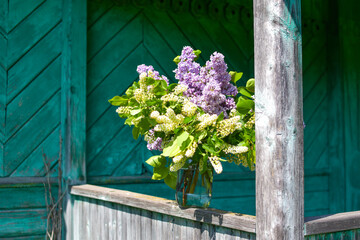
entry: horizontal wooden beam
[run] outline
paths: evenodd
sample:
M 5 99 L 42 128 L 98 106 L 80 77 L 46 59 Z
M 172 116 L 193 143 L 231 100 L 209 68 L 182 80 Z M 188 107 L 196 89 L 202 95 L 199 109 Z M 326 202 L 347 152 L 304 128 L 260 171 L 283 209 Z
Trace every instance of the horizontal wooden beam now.
M 305 226 L 304 231 L 305 235 L 309 235 L 320 234 L 335 232 L 350 230 L 355 229 L 360 229 L 360 211 L 356 211 L 352 212 L 347 212 L 329 215 L 314 217 L 310 217 L 305 219 Z
M 20 184 L 27 185 L 37 185 L 42 184 L 47 182 L 47 181 L 46 177 L 3 177 L 5 178 L 0 178 L 0 187 L 4 187 L 6 185 Z M 57 183 L 57 178 L 55 177 L 51 177 L 50 179 L 50 183 Z
M 239 230 L 251 233 L 255 233 L 255 225 L 256 220 L 254 216 L 246 215 L 213 209 L 200 209 L 196 208 L 180 209 L 174 201 L 165 199 L 137 193 L 90 185 L 80 185 L 71 187 L 71 194 L 73 195 L 91 198 L 120 204 L 163 214 L 167 215 L 191 220 Z

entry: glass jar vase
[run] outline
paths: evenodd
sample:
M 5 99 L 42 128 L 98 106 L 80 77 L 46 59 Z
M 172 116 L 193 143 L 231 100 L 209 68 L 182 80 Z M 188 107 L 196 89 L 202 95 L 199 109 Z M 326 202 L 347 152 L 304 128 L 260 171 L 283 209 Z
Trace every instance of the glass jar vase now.
M 188 168 L 186 169 L 180 169 L 178 172 L 177 182 L 176 189 L 176 200 L 180 208 L 198 207 L 202 208 L 206 208 L 210 205 L 212 190 L 212 177 L 207 170 L 204 174 L 201 174 L 198 168 Z

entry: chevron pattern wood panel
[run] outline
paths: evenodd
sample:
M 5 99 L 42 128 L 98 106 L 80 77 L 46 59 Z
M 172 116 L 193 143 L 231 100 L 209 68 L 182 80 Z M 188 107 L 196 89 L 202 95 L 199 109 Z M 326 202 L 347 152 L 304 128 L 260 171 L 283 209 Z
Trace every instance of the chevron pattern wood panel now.
M 37 1 L 22 1 L 14 0 L 2 2 L 8 5 L 6 10 L 2 5 L 1 9 L 6 12 L 0 22 L 1 50 L 0 67 L 1 91 L 1 119 L 0 142 L 2 154 L 1 158 L 3 162 L 1 175 L 7 177 L 44 176 L 44 170 L 42 156 L 43 151 L 51 159 L 55 160 L 59 149 L 60 99 L 61 59 L 62 41 L 58 41 L 62 38 L 62 10 L 62 2 L 57 0 Z
M 0 181 L 9 184 L 0 184 L 0 238 L 13 239 L 43 239 L 45 235 L 47 213 L 45 198 L 45 190 L 43 184 L 35 183 L 34 180 L 44 180 L 45 172 L 43 160 L 43 152 L 51 160 L 52 176 L 56 176 L 56 162 L 59 152 L 60 124 L 61 82 L 63 38 L 62 7 L 64 2 L 57 0 L 31 0 L 27 1 L 15 0 L 0 0 L 0 140 Z M 52 189 L 58 189 L 54 185 Z
M 171 60 L 180 53 L 183 46 L 189 45 L 203 51 L 201 60 L 203 64 L 215 50 L 225 54 L 229 69 L 243 71 L 246 75 L 244 79 L 252 76 L 253 71 L 251 67 L 252 59 L 252 33 L 247 32 L 244 27 L 234 23 L 224 22 L 195 17 L 187 13 L 175 13 L 134 7 L 130 5 L 124 6 L 115 5 L 112 1 L 89 2 L 88 25 L 88 50 L 87 103 L 87 169 L 89 177 L 98 176 L 117 176 L 140 175 L 146 170 L 142 168 L 143 162 L 151 153 L 146 149 L 145 142 L 141 140 L 136 141 L 131 138 L 131 129 L 124 125 L 107 101 L 112 96 L 122 94 L 137 79 L 136 66 L 143 63 L 154 66 L 159 72 L 175 80 L 173 70 L 176 66 Z M 234 171 L 234 166 L 227 168 L 228 171 Z M 241 41 L 236 40 L 238 36 L 244 37 Z M 243 169 L 237 167 L 237 171 Z M 240 43 L 244 42 L 245 47 Z M 237 32 L 233 36 L 232 32 Z

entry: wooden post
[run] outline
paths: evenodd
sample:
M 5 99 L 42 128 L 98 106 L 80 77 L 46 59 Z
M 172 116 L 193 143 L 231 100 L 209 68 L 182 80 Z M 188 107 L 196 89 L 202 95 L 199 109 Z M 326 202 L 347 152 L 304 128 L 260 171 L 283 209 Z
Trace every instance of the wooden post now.
M 72 185 L 81 184 L 86 183 L 86 161 L 85 157 L 86 147 L 86 71 L 87 21 L 87 0 L 64 0 L 63 11 L 64 45 L 62 59 L 61 108 L 61 127 L 63 143 L 62 150 L 63 159 L 62 164 L 64 186 L 62 186 L 63 190 L 66 194 L 63 203 L 63 208 L 64 222 L 62 234 L 62 239 L 73 239 L 72 234 L 72 203 L 70 195 L 70 189 Z
M 257 239 L 275 240 L 282 239 L 289 239 L 294 240 L 303 239 L 304 214 L 303 131 L 302 76 L 301 4 L 301 0 L 254 0 L 255 77 L 256 81 L 256 93 L 255 97 L 256 105 L 256 153 L 257 157 L 256 174 L 256 214 L 257 222 L 256 231 Z

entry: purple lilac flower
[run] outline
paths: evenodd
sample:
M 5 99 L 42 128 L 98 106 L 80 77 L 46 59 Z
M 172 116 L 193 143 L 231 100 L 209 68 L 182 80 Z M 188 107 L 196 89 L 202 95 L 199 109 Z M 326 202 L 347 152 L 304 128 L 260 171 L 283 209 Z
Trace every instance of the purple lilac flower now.
M 154 142 L 150 143 L 147 144 L 147 148 L 150 150 L 157 150 L 162 151 L 163 149 L 161 147 L 162 142 L 162 138 L 158 137 Z
M 155 131 L 154 129 L 150 129 L 146 137 L 147 143 L 148 141 L 147 148 L 150 150 L 157 150 L 162 151 L 161 145 L 163 140 L 161 139 L 163 138 L 157 137 L 155 140 Z
M 219 114 L 223 111 L 226 118 L 227 116 L 226 111 L 230 110 L 236 107 L 235 103 L 233 98 L 226 96 L 235 96 L 238 92 L 236 87 L 230 83 L 231 77 L 227 70 L 227 65 L 224 60 L 224 57 L 221 53 L 215 52 L 211 55 L 210 59 L 203 68 L 198 63 L 194 62 L 196 56 L 191 47 L 187 46 L 183 48 L 178 65 L 177 69 L 175 69 L 175 78 L 179 80 L 179 84 L 185 84 L 189 89 L 183 94 L 189 97 L 191 101 L 199 106 L 206 112 L 212 114 Z
M 162 75 L 161 77 L 159 73 L 159 72 L 154 70 L 153 66 L 150 65 L 148 66 L 144 64 L 140 65 L 138 65 L 137 70 L 138 74 L 144 73 L 148 74 L 149 71 L 152 71 L 154 75 L 154 79 L 159 80 L 165 80 L 169 85 L 169 81 L 166 76 Z

